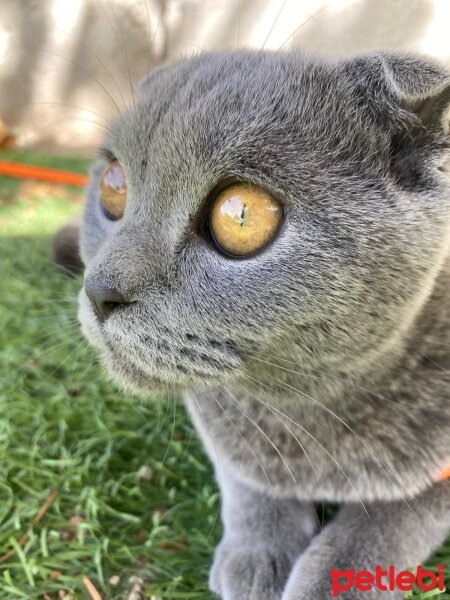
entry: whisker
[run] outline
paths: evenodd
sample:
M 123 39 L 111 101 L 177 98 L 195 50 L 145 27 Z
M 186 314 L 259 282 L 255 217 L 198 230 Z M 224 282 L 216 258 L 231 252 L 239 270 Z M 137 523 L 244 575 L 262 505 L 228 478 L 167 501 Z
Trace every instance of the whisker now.
M 450 344 L 446 343 L 433 339 L 427 338 L 428 340 L 436 344 L 442 345 L 450 348 Z
M 306 429 L 288 415 L 279 409 L 271 405 L 272 409 L 278 412 L 278 411 L 286 418 L 298 427 L 316 443 L 318 444 L 321 449 L 322 449 L 338 468 L 342 473 L 353 490 L 358 498 L 366 514 L 370 519 L 370 516 L 363 502 L 351 481 L 335 457 Z M 257 380 L 254 380 L 258 383 L 266 387 L 271 391 L 274 392 L 274 390 L 268 386 Z M 250 376 L 246 376 L 251 378 Z
M 32 137 L 36 137 L 37 134 L 42 133 L 42 131 L 51 126 L 56 125 L 62 122 L 71 121 L 82 121 L 93 124 L 107 132 L 111 131 L 109 127 L 94 120 L 87 119 L 82 117 L 63 117 L 63 118 L 47 123 L 36 131 L 36 135 Z
M 367 450 L 381 470 L 384 473 L 388 476 L 389 480 L 403 487 L 401 480 L 397 476 L 395 472 L 391 470 L 387 464 L 379 459 L 373 449 L 360 435 L 355 432 L 353 428 L 331 409 L 316 399 L 297 388 L 273 376 L 269 375 L 269 377 L 284 387 L 296 392 L 312 402 L 314 404 L 327 412 L 336 419 L 348 430 L 353 434 L 356 438 Z M 403 495 L 402 500 L 409 509 L 415 514 L 415 512 Z
M 450 370 L 445 368 L 434 360 L 427 356 L 427 355 L 422 354 L 419 356 L 421 356 L 431 363 L 435 365 L 437 367 L 443 372 L 446 373 L 450 372 Z
M 79 337 L 81 337 L 81 331 L 79 325 L 75 320 L 71 322 L 66 322 L 64 330 L 55 327 L 45 328 L 40 328 L 36 333 L 39 340 L 45 340 L 49 337 L 51 337 L 52 341 L 58 339 L 62 337 L 62 342 L 68 342 L 67 337 L 67 333 L 74 333 L 79 334 Z
M 39 299 L 36 303 L 38 307 L 44 308 L 48 307 L 51 308 L 56 304 L 58 309 L 65 309 L 71 307 L 76 309 L 77 305 L 77 297 L 72 297 L 70 296 L 66 298 L 48 296 L 43 299 Z M 29 311 L 33 313 L 33 310 Z
M 112 105 L 114 106 L 119 116 L 122 114 L 120 109 L 118 105 L 115 101 L 113 97 L 104 84 L 97 79 L 92 73 L 80 65 L 69 58 L 45 47 L 39 46 L 33 46 L 25 43 L 24 47 L 31 50 L 38 50 L 47 53 L 63 60 L 75 67 L 85 74 L 90 78 L 97 84 L 107 97 Z
M 304 446 L 295 434 L 287 425 L 281 417 L 282 416 L 277 415 L 273 408 L 271 404 L 265 402 L 260 398 L 254 394 L 247 387 L 246 391 L 259 402 L 263 403 L 269 410 L 285 428 L 295 440 L 306 457 L 317 480 L 318 480 L 318 474 Z M 316 513 L 319 529 L 323 529 L 323 523 L 321 523 L 317 514 Z M 258 388 L 261 389 L 256 381 L 252 378 L 251 378 Z M 243 377 L 247 377 L 245 373 Z
M 96 116 L 102 119 L 106 116 L 103 114 L 88 108 L 77 105 L 68 104 L 64 103 L 56 102 L 30 102 L 31 105 L 40 106 L 54 106 L 71 108 L 87 112 Z M 109 121 L 105 119 L 104 125 L 107 126 Z
M 77 373 L 77 381 L 84 382 L 84 379 L 89 371 L 94 367 L 100 373 L 100 360 L 99 356 L 95 355 L 93 364 L 91 360 L 89 363 L 87 363 L 83 371 L 78 375 Z M 71 372 L 74 373 L 76 368 L 79 366 L 78 363 L 80 361 L 80 357 L 84 361 L 87 355 L 90 351 L 89 346 L 84 339 L 85 343 L 81 347 L 76 358 L 74 365 Z M 80 351 L 83 351 L 82 356 L 80 356 Z
M 227 414 L 224 408 L 219 401 L 217 397 L 214 396 L 214 399 L 222 411 L 225 417 L 230 423 L 235 430 L 249 449 L 251 453 L 254 457 L 261 469 L 272 491 L 272 496 L 274 504 L 274 534 L 273 541 L 277 540 L 277 523 L 276 519 L 277 511 L 276 497 L 273 491 L 273 486 L 263 465 L 261 461 L 254 450 L 237 427 L 232 419 Z
M 307 394 L 301 390 L 273 376 L 268 375 L 276 382 L 296 392 L 304 397 L 327 412 L 339 421 L 345 427 L 362 443 L 379 465 L 383 465 L 383 464 L 378 458 L 371 447 L 355 432 L 351 426 L 346 423 L 343 419 L 327 406 L 318 400 Z M 256 359 L 267 364 L 292 373 L 296 374 L 296 371 L 290 370 L 275 364 L 255 357 Z M 395 481 L 399 484 L 399 480 Z M 387 465 L 384 465 L 388 469 Z
M 176 420 L 176 403 L 175 394 L 176 393 L 172 392 L 173 412 L 173 421 L 172 425 L 171 436 L 167 447 L 163 458 L 161 462 L 162 466 L 163 465 L 167 457 L 167 455 L 171 446 L 173 441 L 175 428 Z
M 277 22 L 288 0 L 284 0 L 281 7 L 278 12 L 274 21 L 262 45 L 260 49 L 260 51 L 264 49 L 267 42 L 274 29 Z
M 185 445 L 184 451 L 182 457 L 182 461 L 184 461 L 186 457 L 193 437 L 193 429 L 191 429 L 189 435 L 188 439 Z
M 108 22 L 117 40 L 121 50 L 122 56 L 124 60 L 128 75 L 131 94 L 134 103 L 136 101 L 134 89 L 130 70 L 129 57 L 126 48 L 123 43 L 122 35 L 119 36 L 118 32 L 114 26 L 112 22 L 104 8 L 100 0 L 95 0 Z M 117 16 L 114 9 L 112 3 L 109 3 L 108 6 L 111 10 L 113 14 L 116 24 L 118 24 Z M 119 28 L 120 31 L 120 25 Z
M 188 42 L 183 42 L 183 45 L 190 47 L 191 47 L 195 48 L 201 52 L 206 52 L 206 50 L 202 47 L 196 44 Z
M 240 36 L 240 32 L 241 22 L 240 24 L 241 16 L 241 0 L 238 0 L 238 12 L 237 17 L 238 19 L 237 36 L 236 48 L 238 51 L 239 47 Z
M 150 439 L 149 444 L 151 444 L 152 443 L 154 439 L 156 439 L 162 430 L 166 422 L 169 412 L 169 402 L 165 402 L 166 407 L 166 411 L 162 422 L 158 427 L 158 429 L 154 431 Z M 159 419 L 159 414 L 158 416 L 158 421 Z
M 55 374 L 62 366 L 66 364 L 69 359 L 73 357 L 73 356 L 76 352 L 78 353 L 81 347 L 85 344 L 85 340 L 81 339 L 78 343 L 75 349 L 68 353 L 66 357 L 56 365 L 54 369 L 52 370 L 48 376 L 51 379 Z
M 63 299 L 49 298 L 44 300 L 46 301 L 40 300 L 38 304 L 37 302 L 35 307 L 27 311 L 29 315 L 38 314 L 43 312 L 61 315 L 76 316 L 77 307 L 77 303 L 75 299 Z
M 316 17 L 331 6 L 332 2 L 329 2 L 329 3 L 321 8 L 312 15 L 302 22 L 301 25 L 296 28 L 293 33 L 291 33 L 287 39 L 285 41 L 278 49 L 278 50 L 282 50 L 287 44 L 298 32 L 300 30 Z
M 261 353 L 244 354 L 249 357 L 280 369 L 281 370 L 305 377 L 321 380 L 321 379 L 330 380 L 330 381 L 335 380 L 350 385 L 355 388 L 365 392 L 377 399 L 392 403 L 399 407 L 403 408 L 409 412 L 414 408 L 409 405 L 406 405 L 381 395 L 362 386 L 350 380 L 334 375 L 322 370 L 310 367 L 308 369 L 321 375 L 315 375 L 311 373 L 307 373 L 300 371 L 289 369 L 280 365 L 259 358 L 259 356 L 267 356 L 283 362 L 295 365 L 299 365 L 300 363 L 287 359 L 273 355 Z
M 78 368 L 81 356 L 85 357 L 88 350 L 88 347 L 85 339 L 82 338 L 76 349 L 69 354 L 66 359 L 67 360 L 71 359 L 71 365 L 69 368 L 69 373 L 74 374 Z M 59 365 L 55 368 L 59 368 L 63 365 Z
M 156 25 L 155 30 L 151 36 L 151 30 L 149 12 L 148 7 L 147 0 L 144 1 L 146 7 L 147 17 L 149 36 L 149 42 L 148 63 L 147 72 L 150 72 L 151 68 L 151 58 L 152 44 L 156 39 L 165 11 L 166 5 L 165 3 L 161 3 L 161 6 Z
M 147 0 L 143 0 L 145 8 L 146 13 L 147 25 L 148 40 L 147 63 L 147 73 L 150 73 L 151 58 L 153 37 L 151 31 L 150 15 Z M 158 30 L 160 20 L 162 16 L 162 7 L 158 19 L 155 33 L 155 37 Z
M 224 408 L 215 395 L 213 398 L 220 408 L 223 414 L 228 421 L 239 435 L 249 449 L 252 454 L 259 465 L 269 485 L 273 490 L 273 486 L 269 478 L 266 470 L 258 457 L 256 453 L 249 443 L 245 438 L 234 422 L 231 418 L 226 412 L 225 408 Z
M 67 315 L 64 313 L 58 314 L 54 312 L 50 315 L 49 311 L 34 312 L 30 311 L 29 316 L 33 318 L 33 320 L 41 322 L 54 322 L 56 318 L 60 319 L 65 325 L 74 326 L 79 326 L 76 316 L 72 315 Z
M 215 465 L 217 469 L 216 475 L 220 489 L 223 480 L 222 473 L 222 468 L 220 462 L 219 456 L 213 437 L 211 440 L 215 455 L 216 459 Z M 208 541 L 213 532 L 219 516 L 221 507 L 221 496 L 219 493 L 219 500 L 215 515 L 209 532 L 207 537 Z M 200 406 L 200 404 L 194 391 L 191 382 L 191 386 L 189 389 L 190 394 L 191 394 L 195 401 L 200 414 L 203 415 L 203 412 Z
M 231 398 L 236 406 L 247 418 L 257 429 L 274 449 L 277 453 L 285 466 L 295 485 L 296 484 L 296 480 L 294 475 L 284 456 L 278 448 L 266 433 L 262 429 L 257 423 L 254 418 L 247 413 L 240 405 L 235 397 L 228 388 L 224 387 L 225 390 Z
M 101 58 L 92 49 L 89 45 L 83 42 L 81 38 L 78 38 L 72 34 L 63 30 L 60 26 L 55 25 L 56 28 L 69 37 L 74 40 L 91 54 L 104 69 L 107 74 L 114 85 L 120 96 L 125 107 L 128 105 L 125 100 L 121 89 L 117 81 L 112 74 L 110 70 Z
M 295 434 L 286 424 L 272 409 L 272 404 L 266 403 L 261 399 L 254 394 L 249 390 L 247 388 L 247 392 L 258 401 L 264 403 L 268 407 L 270 412 L 277 418 L 292 436 L 299 446 L 303 453 L 306 457 L 317 479 L 318 475 L 316 470 L 312 463 L 308 454 L 305 448 L 299 440 Z M 256 380 L 245 374 L 244 373 L 244 377 L 251 379 L 256 383 Z M 260 390 L 259 384 L 257 386 Z
M 69 326 L 64 330 L 64 339 L 59 339 L 60 332 L 56 333 L 53 331 L 48 332 L 40 338 L 44 341 L 40 344 L 32 346 L 34 351 L 39 351 L 40 355 L 44 355 L 58 351 L 63 347 L 70 343 L 84 339 L 81 334 L 79 327 L 74 324 Z M 66 339 L 68 334 L 76 334 L 76 336 L 70 340 Z M 59 340 L 58 344 L 54 342 Z

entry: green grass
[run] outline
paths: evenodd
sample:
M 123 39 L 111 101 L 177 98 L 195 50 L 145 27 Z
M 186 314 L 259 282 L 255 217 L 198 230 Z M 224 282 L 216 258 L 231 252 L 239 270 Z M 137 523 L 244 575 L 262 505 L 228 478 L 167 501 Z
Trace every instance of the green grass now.
M 11 188 L 18 183 L 0 178 L 0 270 L 1 292 L 0 315 L 0 556 L 15 546 L 17 553 L 0 565 L 0 599 L 43 598 L 44 592 L 57 599 L 59 590 L 65 590 L 75 598 L 89 598 L 81 579 L 87 575 L 106 599 L 123 598 L 131 574 L 141 576 L 148 585 L 147 595 L 165 598 L 212 598 L 207 589 L 207 576 L 212 550 L 219 536 L 218 495 L 209 464 L 181 406 L 169 398 L 167 402 L 142 404 L 116 390 L 103 375 L 96 358 L 81 337 L 76 322 L 76 300 L 81 280 L 69 278 L 51 264 L 48 242 L 53 232 L 81 207 L 50 197 L 11 201 Z M 33 519 L 54 488 L 59 492 L 56 500 L 36 527 L 30 529 Z M 22 549 L 17 544 L 26 531 L 31 535 Z M 119 585 L 111 585 L 108 580 L 117 575 L 121 578 Z
M 122 598 L 130 588 L 129 576 L 138 575 L 147 583 L 146 597 L 205 600 L 212 597 L 207 590 L 207 575 L 213 549 L 220 535 L 219 500 L 209 464 L 182 407 L 172 401 L 140 403 L 116 390 L 106 379 L 96 358 L 81 337 L 76 321 L 76 299 L 81 280 L 67 277 L 51 264 L 48 242 L 56 229 L 81 206 L 48 195 L 38 200 L 20 195 L 18 182 L 1 177 L 0 190 L 0 556 L 14 548 L 16 553 L 0 564 L 0 599 L 57 598 L 63 589 L 69 598 L 89 598 L 81 577 L 88 576 L 107 600 Z M 24 160 L 83 171 L 87 162 L 27 155 Z M 54 489 L 58 497 L 35 527 L 30 525 Z M 450 544 L 439 552 L 432 564 L 450 563 Z M 29 538 L 22 546 L 18 543 L 26 532 Z M 118 585 L 110 583 L 112 576 L 120 576 Z M 4 158 L 23 158 L 10 153 Z M 413 598 L 431 598 L 417 593 Z

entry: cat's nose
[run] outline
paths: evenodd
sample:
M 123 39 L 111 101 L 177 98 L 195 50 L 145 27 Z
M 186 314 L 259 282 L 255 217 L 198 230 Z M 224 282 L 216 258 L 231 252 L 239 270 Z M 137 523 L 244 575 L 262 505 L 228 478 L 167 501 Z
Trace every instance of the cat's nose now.
M 85 281 L 84 285 L 86 294 L 90 300 L 97 316 L 101 322 L 104 322 L 118 306 L 128 303 L 120 291 L 113 287 L 108 286 L 106 283 L 95 277 L 88 276 Z

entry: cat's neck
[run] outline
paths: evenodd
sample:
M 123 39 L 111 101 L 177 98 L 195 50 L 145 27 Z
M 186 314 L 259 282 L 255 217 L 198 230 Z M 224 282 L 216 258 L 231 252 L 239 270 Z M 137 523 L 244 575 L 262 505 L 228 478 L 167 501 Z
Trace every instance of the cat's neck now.
M 439 361 L 446 361 L 450 369 L 450 255 L 445 262 L 435 282 L 432 293 L 417 320 L 409 338 L 406 350 L 409 356 L 417 360 L 429 359 Z

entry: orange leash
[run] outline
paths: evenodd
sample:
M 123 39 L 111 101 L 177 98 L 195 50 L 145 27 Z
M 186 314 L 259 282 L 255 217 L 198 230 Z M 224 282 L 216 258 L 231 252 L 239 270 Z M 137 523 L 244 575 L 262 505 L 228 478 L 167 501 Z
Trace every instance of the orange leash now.
M 25 179 L 32 179 L 51 182 L 57 184 L 78 186 L 82 187 L 86 185 L 89 179 L 87 175 L 51 168 L 5 161 L 0 161 L 0 175 Z

